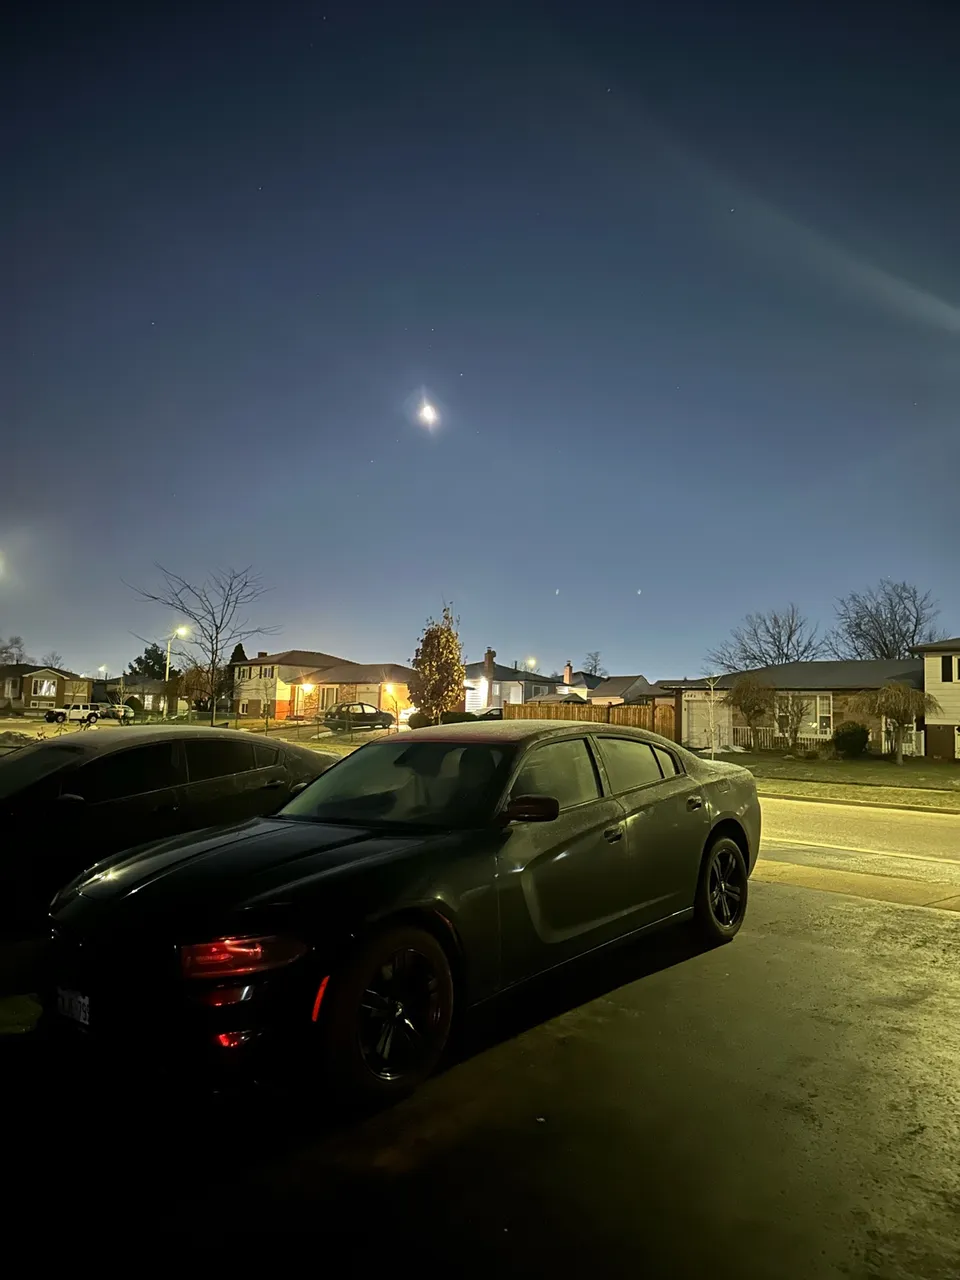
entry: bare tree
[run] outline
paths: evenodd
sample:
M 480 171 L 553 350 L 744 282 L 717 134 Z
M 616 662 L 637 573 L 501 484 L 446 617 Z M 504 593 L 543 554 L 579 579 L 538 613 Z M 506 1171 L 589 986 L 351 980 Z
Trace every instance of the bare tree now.
M 160 604 L 187 622 L 189 637 L 178 652 L 191 674 L 192 695 L 195 699 L 208 702 L 211 724 L 215 721 L 217 701 L 225 682 L 227 658 L 236 644 L 256 635 L 274 634 L 278 628 L 253 623 L 248 616 L 247 610 L 266 593 L 259 577 L 249 567 L 241 570 L 230 569 L 215 571 L 205 582 L 195 585 L 157 564 L 163 583 L 155 592 L 134 588 L 143 600 Z
M 769 719 L 774 707 L 776 694 L 773 686 L 761 682 L 754 677 L 746 675 L 738 679 L 726 696 L 725 702 L 740 712 L 751 733 L 751 746 L 755 752 L 758 748 L 758 728 Z
M 57 650 L 51 650 L 42 656 L 41 660 L 42 666 L 58 669 L 62 668 L 64 660 L 62 655 Z
M 836 606 L 836 625 L 828 637 L 829 650 L 834 657 L 848 659 L 892 659 L 909 658 L 916 646 L 945 638 L 943 633 L 934 624 L 941 610 L 929 591 L 923 592 L 914 584 L 883 579 L 878 585 L 863 592 L 852 592 L 838 600 Z
M 23 638 L 18 635 L 12 635 L 6 640 L 0 639 L 0 662 L 12 664 L 23 664 L 32 660 L 28 658 Z
M 582 669 L 585 674 L 605 678 L 608 676 L 608 672 L 601 662 L 601 655 L 600 651 L 591 651 L 586 654 Z
M 730 638 L 708 653 L 707 662 L 712 669 L 730 673 L 800 661 L 813 660 L 823 656 L 825 644 L 816 627 L 803 615 L 795 604 L 791 603 L 785 609 L 747 615 L 743 622 L 732 631 Z
M 781 736 L 786 738 L 791 750 L 796 751 L 802 727 L 811 714 L 811 699 L 801 694 L 790 692 L 776 695 L 776 717 L 777 727 Z

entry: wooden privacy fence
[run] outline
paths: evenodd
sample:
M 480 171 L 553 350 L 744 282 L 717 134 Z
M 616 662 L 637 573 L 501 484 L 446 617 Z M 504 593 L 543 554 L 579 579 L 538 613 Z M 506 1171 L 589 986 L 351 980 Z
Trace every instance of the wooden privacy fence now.
M 643 729 L 657 733 L 664 737 L 675 740 L 675 714 L 673 705 L 619 704 L 605 706 L 589 704 L 555 703 L 540 704 L 534 703 L 519 704 L 505 704 L 503 710 L 505 719 L 530 719 L 574 721 L 611 724 Z

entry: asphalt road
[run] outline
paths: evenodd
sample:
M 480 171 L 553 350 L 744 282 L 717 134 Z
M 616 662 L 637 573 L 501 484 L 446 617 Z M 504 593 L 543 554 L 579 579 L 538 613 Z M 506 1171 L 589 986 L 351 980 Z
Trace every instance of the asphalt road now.
M 16 1171 L 23 1238 L 39 1210 L 63 1242 L 138 1238 L 154 1251 L 171 1231 L 251 1249 L 258 1236 L 277 1262 L 310 1256 L 335 1275 L 350 1274 L 702 1277 L 706 1280 L 958 1280 L 960 1265 L 960 925 L 957 915 L 755 882 L 748 922 L 734 944 L 701 954 L 682 933 L 665 934 L 563 975 L 470 1021 L 462 1057 L 415 1098 L 391 1111 L 362 1119 L 325 1116 L 323 1096 L 231 1100 L 170 1116 L 163 1095 L 142 1086 L 131 1104 L 114 1078 L 83 1086 L 59 1064 L 24 1063 L 6 1092 L 5 1163 Z
M 801 844 L 883 854 L 919 855 L 960 862 L 960 815 L 874 808 L 766 798 L 762 798 L 763 840 L 796 842 Z

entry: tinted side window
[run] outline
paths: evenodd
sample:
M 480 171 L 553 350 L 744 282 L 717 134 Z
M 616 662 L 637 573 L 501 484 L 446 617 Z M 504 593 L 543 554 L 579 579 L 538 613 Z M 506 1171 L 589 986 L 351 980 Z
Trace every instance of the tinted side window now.
M 192 783 L 230 775 L 251 770 L 255 767 L 254 745 L 250 740 L 192 739 L 185 743 L 188 779 Z
M 176 743 L 172 741 L 133 748 L 106 755 L 85 765 L 65 778 L 62 791 L 82 796 L 88 803 L 95 804 L 151 792 L 177 783 L 175 764 Z
M 672 777 L 680 772 L 674 757 L 668 752 L 655 746 L 653 750 L 662 770 L 664 777 Z
M 599 783 L 594 763 L 584 739 L 571 739 L 534 748 L 525 758 L 512 789 L 512 795 L 544 795 L 556 798 L 562 810 L 596 799 L 600 794 Z
M 599 739 L 600 752 L 604 762 L 612 794 L 618 794 L 662 779 L 661 772 L 652 748 L 646 743 L 624 739 L 603 737 Z
M 279 750 L 277 746 L 267 743 L 254 742 L 254 747 L 255 767 L 258 769 L 272 767 L 278 762 Z

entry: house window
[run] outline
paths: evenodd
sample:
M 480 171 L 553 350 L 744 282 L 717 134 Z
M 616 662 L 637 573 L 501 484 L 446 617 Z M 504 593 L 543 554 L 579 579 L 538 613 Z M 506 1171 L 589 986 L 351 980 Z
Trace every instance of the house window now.
M 32 682 L 32 695 L 35 697 L 56 697 L 57 691 L 57 683 L 56 679 L 48 679 L 40 677 L 35 677 Z
M 954 664 L 956 660 L 953 655 L 942 655 L 941 660 L 941 681 L 944 683 L 951 683 L 954 679 Z
M 241 701 L 239 705 L 239 714 L 245 716 L 248 712 L 248 701 Z
M 321 691 L 321 708 L 326 709 L 335 705 L 337 701 L 338 686 L 324 686 Z
M 262 677 L 266 679 L 273 679 L 275 670 L 273 666 L 269 666 L 264 668 L 263 669 Z
M 11 699 L 14 695 L 14 678 L 9 677 L 5 679 L 4 686 L 4 696 Z
M 532 696 L 542 696 L 549 693 L 549 687 L 540 685 L 532 685 Z
M 819 736 L 832 736 L 832 693 L 817 695 L 818 712 L 817 729 Z

